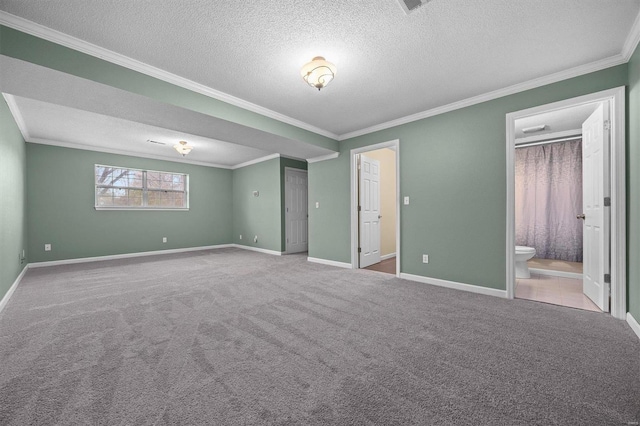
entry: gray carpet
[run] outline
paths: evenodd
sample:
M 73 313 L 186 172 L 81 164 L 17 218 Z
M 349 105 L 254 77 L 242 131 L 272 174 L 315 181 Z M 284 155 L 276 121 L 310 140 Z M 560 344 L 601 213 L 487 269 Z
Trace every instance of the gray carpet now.
M 520 300 L 510 301 L 400 280 L 387 274 L 339 269 L 306 262 L 304 256 L 271 256 L 234 249 L 71 265 L 30 270 L 0 317 L 0 424 L 5 425 L 199 425 L 401 425 L 625 425 L 640 421 L 640 341 L 625 323 L 606 315 Z

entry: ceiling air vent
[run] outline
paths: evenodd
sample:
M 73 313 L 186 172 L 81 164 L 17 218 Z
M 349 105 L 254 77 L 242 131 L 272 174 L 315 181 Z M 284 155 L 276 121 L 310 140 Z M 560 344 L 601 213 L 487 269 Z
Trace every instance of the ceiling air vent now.
M 429 2 L 431 0 L 397 0 L 399 4 L 402 8 L 406 14 L 408 14 L 416 10 L 421 6 Z

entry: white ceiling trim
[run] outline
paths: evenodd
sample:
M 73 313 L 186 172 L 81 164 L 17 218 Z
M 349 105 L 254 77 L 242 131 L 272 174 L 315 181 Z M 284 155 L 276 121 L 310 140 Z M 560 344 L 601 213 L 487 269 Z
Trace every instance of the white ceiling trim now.
M 15 101 L 15 97 L 9 94 L 3 93 L 2 94 L 15 121 L 25 141 L 29 140 L 30 138 L 26 124 L 22 115 Z
M 125 156 L 144 158 L 179 163 L 184 163 L 194 165 L 217 168 L 232 170 L 233 166 L 223 165 L 198 161 L 194 161 L 184 158 L 170 158 L 158 155 L 128 151 L 124 153 L 120 150 L 66 142 L 40 138 L 31 138 L 25 142 L 75 149 L 90 151 L 107 153 Z
M 309 163 L 314 163 L 327 160 L 334 159 L 338 157 L 340 153 L 339 152 L 335 152 L 329 154 L 315 157 L 305 160 Z
M 338 135 L 304 122 L 206 86 L 112 51 L 17 16 L 0 10 L 0 24 L 78 51 L 150 76 L 175 85 L 259 114 L 323 136 L 337 140 Z
M 623 64 L 627 62 L 621 53 L 608 58 L 538 78 L 456 102 L 383 123 L 360 130 L 347 133 L 339 136 L 338 140 L 341 141 L 363 135 L 409 123 L 415 121 L 485 102 L 521 92 L 601 70 L 618 65 Z
M 238 164 L 234 166 L 230 167 L 233 171 L 234 170 L 248 166 L 266 161 L 280 157 L 280 154 L 276 153 L 277 154 L 273 154 L 266 156 L 262 157 L 252 160 Z
M 629 61 L 640 41 L 640 12 L 635 20 L 633 24 L 630 32 L 623 46 L 622 54 L 625 59 L 625 61 Z

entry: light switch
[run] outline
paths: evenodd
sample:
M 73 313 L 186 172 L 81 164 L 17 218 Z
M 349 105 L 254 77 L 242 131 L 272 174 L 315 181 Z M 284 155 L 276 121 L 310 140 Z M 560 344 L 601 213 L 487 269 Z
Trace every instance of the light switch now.
M 404 199 L 404 205 L 409 205 L 409 196 L 405 196 Z

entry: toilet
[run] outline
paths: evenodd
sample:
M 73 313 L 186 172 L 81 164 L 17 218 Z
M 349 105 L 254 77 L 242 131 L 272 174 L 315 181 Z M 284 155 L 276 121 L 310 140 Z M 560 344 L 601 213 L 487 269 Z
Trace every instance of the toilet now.
M 527 279 L 530 278 L 530 272 L 527 263 L 527 261 L 535 256 L 536 252 L 535 248 L 523 246 L 515 246 L 515 270 L 516 278 L 523 278 Z

